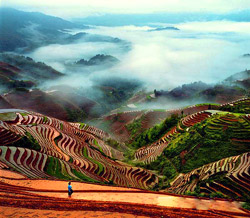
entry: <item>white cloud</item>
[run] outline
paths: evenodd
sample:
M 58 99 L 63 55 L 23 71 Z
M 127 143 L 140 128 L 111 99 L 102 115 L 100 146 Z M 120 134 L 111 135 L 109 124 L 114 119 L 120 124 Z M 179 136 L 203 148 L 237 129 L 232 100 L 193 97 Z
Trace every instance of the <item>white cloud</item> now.
M 182 0 L 128 0 L 70 0 L 45 0 L 41 1 L 27 0 L 2 0 L 2 5 L 16 7 L 28 10 L 36 10 L 44 12 L 49 14 L 53 14 L 64 17 L 70 16 L 77 17 L 91 14 L 96 13 L 143 13 L 166 12 L 209 12 L 222 13 L 231 11 L 249 9 L 250 7 L 250 0 Z
M 178 27 L 182 29 L 182 30 L 193 31 L 203 32 L 218 33 L 232 32 L 239 33 L 243 33 L 250 34 L 250 22 L 242 22 L 222 21 L 210 21 L 208 22 L 192 22 L 188 23 L 178 24 Z
M 150 27 L 137 27 L 133 26 L 119 27 L 100 27 L 88 30 L 89 33 L 104 34 L 121 38 L 132 42 L 133 48 L 122 60 L 122 62 L 117 69 L 113 69 L 114 72 L 139 78 L 146 82 L 151 88 L 155 87 L 162 88 L 172 88 L 180 84 L 200 80 L 206 82 L 217 82 L 232 74 L 243 70 L 250 67 L 250 61 L 240 58 L 242 54 L 250 52 L 248 49 L 250 46 L 249 38 L 250 34 L 250 23 L 243 23 L 220 21 L 216 22 L 195 22 L 179 24 L 176 26 L 182 30 L 178 31 L 169 31 L 147 32 Z
M 59 69 L 60 65 L 55 64 L 68 60 L 75 60 L 93 56 L 98 53 L 104 53 L 113 55 L 122 60 L 120 64 L 108 70 L 96 71 L 91 73 L 91 78 L 100 77 L 111 75 L 133 78 L 137 78 L 145 82 L 146 86 L 151 90 L 155 88 L 160 89 L 170 89 L 182 84 L 200 80 L 209 83 L 218 82 L 235 73 L 250 68 L 250 61 L 240 57 L 245 53 L 250 53 L 250 44 L 249 40 L 250 32 L 248 27 L 250 23 L 222 22 L 199 22 L 179 24 L 176 26 L 182 30 L 178 31 L 165 31 L 147 32 L 151 27 L 137 27 L 133 26 L 117 27 L 97 27 L 86 31 L 89 33 L 107 35 L 127 40 L 132 43 L 132 50 L 122 55 L 117 45 L 113 45 L 100 43 L 83 43 L 67 45 L 52 45 L 40 48 L 30 55 L 37 60 L 42 60 L 54 66 Z M 78 83 L 89 80 L 84 77 L 78 77 Z
M 97 54 L 106 54 L 106 52 L 113 53 L 117 54 L 121 52 L 121 51 L 117 45 L 112 43 L 98 42 L 81 42 L 83 43 L 71 44 L 67 44 L 63 45 L 57 44 L 52 44 L 47 46 L 41 47 L 37 49 L 33 52 L 29 54 L 30 56 L 36 60 L 45 62 L 57 68 L 63 64 L 69 62 L 73 62 L 83 58 L 87 60 L 96 55 Z M 55 65 L 55 61 L 60 64 L 59 65 Z M 57 70 L 61 70 L 64 68 L 61 68 Z

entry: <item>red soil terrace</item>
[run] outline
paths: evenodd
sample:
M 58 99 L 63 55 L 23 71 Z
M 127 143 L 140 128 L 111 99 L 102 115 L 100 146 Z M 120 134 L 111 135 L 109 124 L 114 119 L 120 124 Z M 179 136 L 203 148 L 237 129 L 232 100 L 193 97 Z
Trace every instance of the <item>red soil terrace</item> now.
M 126 217 L 130 218 L 135 217 L 141 218 L 146 217 L 249 217 L 250 214 L 240 209 L 238 202 L 232 202 L 218 199 L 216 200 L 202 199 L 178 195 L 174 195 L 158 192 L 152 192 L 143 190 L 128 188 L 114 187 L 76 182 L 72 182 L 74 193 L 70 199 L 67 195 L 67 181 L 49 180 L 34 180 L 28 179 L 20 174 L 6 170 L 0 170 L 0 211 L 1 217 L 105 217 Z

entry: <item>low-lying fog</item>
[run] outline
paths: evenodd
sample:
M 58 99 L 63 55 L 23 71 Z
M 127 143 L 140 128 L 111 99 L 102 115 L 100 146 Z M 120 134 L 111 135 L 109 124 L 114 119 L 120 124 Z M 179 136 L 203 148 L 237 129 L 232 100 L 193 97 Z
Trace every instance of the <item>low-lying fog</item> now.
M 250 58 L 242 58 L 243 54 L 250 53 L 250 23 L 246 22 L 216 21 L 211 22 L 193 22 L 174 24 L 175 27 L 181 30 L 167 30 L 153 31 L 155 28 L 173 26 L 167 24 L 149 24 L 149 26 L 140 27 L 132 26 L 112 27 L 94 26 L 87 30 L 75 30 L 70 33 L 74 34 L 84 32 L 115 37 L 131 42 L 131 49 L 127 51 L 124 50 L 122 43 L 106 42 L 85 42 L 81 41 L 77 43 L 64 45 L 55 44 L 42 47 L 27 55 L 38 61 L 42 61 L 60 71 L 67 74 L 67 78 L 57 82 L 72 85 L 84 85 L 91 84 L 94 78 L 117 76 L 133 78 L 141 80 L 149 90 L 158 89 L 163 89 L 167 90 L 182 84 L 197 81 L 203 81 L 207 83 L 219 82 L 234 73 L 242 71 L 250 67 Z M 121 61 L 111 68 L 92 67 L 70 68 L 66 65 L 82 59 L 88 60 L 97 54 L 105 54 L 114 56 Z

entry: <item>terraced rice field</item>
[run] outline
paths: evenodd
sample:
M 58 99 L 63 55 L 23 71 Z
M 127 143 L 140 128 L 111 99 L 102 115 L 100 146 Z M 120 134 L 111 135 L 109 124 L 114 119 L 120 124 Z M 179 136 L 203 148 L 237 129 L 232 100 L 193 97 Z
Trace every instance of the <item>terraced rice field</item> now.
M 68 123 L 54 118 L 46 117 L 40 114 L 27 112 L 23 113 L 15 112 L 11 112 L 12 119 L 9 119 L 10 114 L 2 114 L 0 124 L 0 164 L 1 168 L 9 168 L 21 173 L 30 178 L 47 178 L 52 179 L 59 178 L 67 180 L 73 180 L 106 183 L 110 183 L 121 186 L 130 187 L 134 187 L 146 189 L 152 187 L 157 183 L 158 179 L 154 174 L 146 170 L 139 168 L 130 166 L 124 163 L 115 160 L 113 154 L 115 153 L 113 148 L 104 143 L 103 139 L 107 138 L 108 134 L 96 128 L 82 124 L 78 124 Z M 27 137 L 31 146 L 27 146 Z M 116 151 L 117 155 L 121 152 Z
M 250 217 L 247 213 L 241 210 L 238 202 L 222 200 L 210 200 L 205 198 L 183 197 L 188 192 L 194 192 L 198 187 L 200 192 L 208 195 L 217 192 L 235 199 L 241 199 L 250 198 L 250 153 L 246 152 L 242 154 L 229 157 L 204 165 L 185 174 L 180 174 L 171 182 L 171 186 L 162 192 L 153 192 L 144 190 L 153 188 L 158 183 L 159 179 L 153 172 L 121 162 L 119 158 L 124 154 L 104 143 L 106 139 L 110 138 L 109 134 L 97 128 L 81 123 L 70 123 L 36 113 L 11 110 L 13 111 L 0 111 L 0 210 L 4 210 L 3 217 L 11 217 L 14 213 L 16 217 L 30 217 L 39 215 L 44 217 L 57 216 L 65 216 L 80 217 L 79 210 L 85 211 L 86 217 L 207 217 Z M 150 163 L 158 158 L 176 135 L 184 133 L 189 134 L 195 124 L 206 122 L 206 133 L 216 137 L 216 133 L 230 131 L 229 142 L 239 148 L 249 144 L 250 120 L 250 114 L 240 114 L 210 110 L 205 106 L 185 108 L 185 113 L 196 112 L 182 118 L 180 122 L 155 143 L 142 147 L 135 152 L 135 160 L 139 162 Z M 122 119 L 129 123 L 134 116 L 143 116 L 141 111 L 122 113 Z M 74 181 L 75 193 L 71 199 L 67 199 L 67 184 L 66 180 Z M 233 102 L 229 105 L 248 104 L 248 99 Z M 148 125 L 153 119 L 149 118 L 154 113 L 149 111 L 144 123 L 147 119 L 151 120 L 143 124 Z M 163 112 L 167 114 L 182 112 L 179 110 Z
M 208 110 L 209 105 L 207 105 L 197 107 L 193 106 L 183 109 L 184 113 L 189 113 L 194 111 L 200 111 L 190 115 L 188 115 L 181 119 L 177 126 L 172 128 L 171 131 L 167 132 L 163 137 L 154 143 L 140 148 L 135 152 L 135 161 L 143 162 L 147 164 L 155 160 L 159 156 L 161 155 L 163 151 L 168 145 L 174 135 L 186 131 L 188 131 L 190 127 L 212 116 L 217 113 L 219 113 L 222 111 L 214 110 Z M 218 122 L 216 123 L 210 123 L 209 128 L 213 131 L 219 131 L 224 130 L 230 126 L 235 125 L 230 122 L 236 122 L 238 126 L 235 126 L 235 132 L 239 132 L 236 134 L 237 138 L 232 138 L 232 140 L 235 144 L 246 143 L 250 142 L 250 138 L 241 138 L 242 133 L 244 132 L 250 133 L 249 124 L 250 119 L 250 115 L 248 114 L 240 118 L 235 118 L 234 115 L 231 115 L 225 112 L 226 116 L 212 122 Z M 240 104 L 250 106 L 250 98 L 245 98 L 230 103 L 221 105 L 220 108 L 227 105 L 236 106 Z M 181 109 L 177 110 L 174 110 L 170 113 L 181 113 Z M 205 109 L 203 112 L 198 110 Z
M 228 196 L 231 196 L 241 198 L 243 197 L 242 194 L 250 193 L 250 152 L 240 155 L 226 158 L 216 162 L 205 165 L 190 172 L 186 174 L 180 174 L 173 182 L 171 187 L 166 190 L 169 192 L 183 194 L 189 191 L 191 192 L 195 190 L 197 183 L 201 181 L 205 181 L 214 175 L 219 174 L 225 175 L 222 181 L 208 181 L 201 184 L 200 188 L 202 192 L 207 193 L 218 192 L 223 193 Z
M 31 180 L 17 173 L 5 170 L 0 170 L 0 205 L 1 217 L 54 217 L 101 217 L 134 218 L 132 217 L 143 218 L 148 217 L 153 218 L 184 217 L 191 218 L 199 217 L 203 218 L 214 217 L 248 217 L 249 213 L 240 209 L 239 203 L 219 199 L 215 200 L 211 200 L 203 198 L 199 198 L 187 197 L 156 192 L 145 191 L 137 189 L 116 187 L 78 182 L 73 182 L 72 185 L 75 191 L 70 199 L 67 195 L 67 182 L 58 180 L 48 180 L 36 179 Z
M 100 123 L 108 122 L 109 130 L 108 130 L 112 135 L 114 137 L 119 141 L 124 142 L 128 141 L 131 136 L 131 134 L 127 127 L 127 125 L 134 122 L 135 121 L 140 119 L 140 122 L 141 126 L 140 131 L 150 128 L 160 123 L 165 120 L 165 118 L 170 116 L 174 114 L 178 114 L 181 115 L 182 113 L 187 115 L 199 112 L 204 110 L 208 110 L 210 106 L 208 105 L 202 105 L 198 106 L 194 105 L 184 108 L 179 108 L 172 110 L 137 110 L 127 111 L 119 113 L 110 114 L 110 115 L 103 117 Z M 217 107 L 215 106 L 211 106 L 214 107 L 216 109 Z M 97 123 L 97 126 L 101 125 Z
M 176 127 L 174 127 L 161 138 L 156 142 L 152 144 L 138 149 L 135 153 L 135 160 L 138 161 L 143 162 L 148 164 L 149 163 L 155 160 L 156 160 L 157 157 L 161 155 L 163 151 L 168 145 L 174 135 L 182 131 L 183 131 L 189 127 L 194 125 L 206 119 L 212 115 L 209 111 L 203 111 L 190 115 L 189 115 L 183 118 Z

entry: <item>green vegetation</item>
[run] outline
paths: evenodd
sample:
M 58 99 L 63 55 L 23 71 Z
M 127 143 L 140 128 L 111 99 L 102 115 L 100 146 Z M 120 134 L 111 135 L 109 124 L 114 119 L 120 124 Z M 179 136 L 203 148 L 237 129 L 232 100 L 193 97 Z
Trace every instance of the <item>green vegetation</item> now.
M 75 177 L 70 176 L 67 172 L 65 168 L 64 164 L 61 163 L 59 159 L 51 156 L 49 156 L 44 169 L 47 174 L 51 176 L 53 176 L 59 179 L 66 180 L 77 180 Z M 77 177 L 79 178 L 78 180 L 80 181 L 84 181 L 94 183 L 100 183 L 100 182 L 88 177 L 82 173 L 76 170 L 77 169 L 72 169 L 72 173 Z
M 98 143 L 96 139 L 94 139 L 94 144 L 98 147 L 101 152 L 103 152 L 103 149 L 102 148 Z
M 58 145 L 58 140 L 59 142 L 62 138 L 62 134 L 60 132 L 60 135 L 55 138 L 54 139 L 55 144 Z
M 128 146 L 129 147 L 133 149 L 137 149 L 141 147 L 146 145 L 151 144 L 156 141 L 163 136 L 166 132 L 170 131 L 173 126 L 177 125 L 177 124 L 180 119 L 181 118 L 177 115 L 175 114 L 170 117 L 165 119 L 161 124 L 154 126 L 154 127 L 144 131 L 144 132 L 137 136 L 135 138 L 132 142 L 127 144 Z
M 57 71 L 44 63 L 40 62 L 36 62 L 32 59 L 28 57 L 18 55 L 3 53 L 1 54 L 0 55 L 0 60 L 9 64 L 13 65 L 18 68 L 22 71 L 18 73 L 19 77 L 23 78 L 23 79 L 27 78 L 27 74 L 31 80 L 32 82 L 36 82 L 40 80 L 49 79 L 54 79 L 59 77 L 63 75 L 63 74 Z
M 46 116 L 44 116 L 43 122 L 46 123 L 48 119 L 48 117 Z
M 250 201 L 246 202 L 245 201 L 242 205 L 242 209 L 243 208 L 250 211 Z
M 70 156 L 69 162 L 72 163 L 73 163 L 73 158 Z
M 194 106 L 198 106 L 196 107 L 201 106 L 207 106 L 207 105 L 212 107 L 211 110 L 213 108 L 214 110 L 214 107 L 220 106 L 220 104 L 212 103 L 200 103 L 202 104 L 197 104 Z
M 241 154 L 241 153 L 249 151 L 249 147 L 247 143 L 235 144 L 231 139 L 235 138 L 240 139 L 246 139 L 249 137 L 250 127 L 249 123 L 243 118 L 239 116 L 232 117 L 237 121 L 235 122 L 231 122 L 223 119 L 223 118 L 230 119 L 232 115 L 222 115 L 218 114 L 206 120 L 191 127 L 189 131 L 178 135 L 170 142 L 169 146 L 165 149 L 164 154 L 167 158 L 173 159 L 175 158 L 183 160 L 181 165 L 176 166 L 180 171 L 185 173 L 202 166 L 205 164 L 227 157 Z M 180 157 L 181 152 L 185 153 L 183 158 Z
M 36 139 L 28 132 L 26 132 L 26 136 L 23 136 L 22 138 L 15 142 L 8 145 L 9 146 L 19 147 L 31 149 L 38 151 L 42 150 L 41 149 L 41 147 Z
M 85 124 L 86 123 L 82 123 L 81 121 L 80 126 L 79 128 L 82 129 L 83 129 L 83 128 Z
M 250 199 L 250 195 L 248 190 L 242 187 L 239 187 L 239 185 L 225 176 L 228 174 L 225 172 L 220 172 L 218 173 L 213 175 L 208 178 L 209 179 L 203 180 L 198 182 L 196 190 L 199 194 L 201 191 L 201 187 L 206 187 L 208 183 L 210 185 L 208 186 L 213 186 L 213 184 L 217 183 L 221 184 L 226 187 L 227 187 L 232 190 L 234 190 L 242 196 L 241 199 L 247 200 Z M 214 192 L 210 194 L 210 197 L 215 197 L 226 198 L 228 197 L 237 200 L 239 200 L 240 197 L 234 193 L 226 190 L 224 190 L 224 194 L 220 193 L 223 196 L 219 196 L 219 194 L 214 193 Z
M 0 113 L 0 120 L 5 121 L 14 120 L 15 119 L 17 115 L 13 112 L 9 112 L 5 113 Z
M 76 178 L 69 175 L 66 170 L 64 165 L 62 164 L 58 158 L 52 157 L 50 156 L 47 161 L 45 167 L 45 171 L 48 175 L 53 176 L 59 179 L 66 180 L 76 180 Z M 78 177 L 80 181 L 83 181 L 95 183 L 100 183 L 100 182 L 90 178 L 86 176 L 82 173 L 76 170 L 77 169 L 72 169 L 72 173 L 77 177 Z
M 111 138 L 109 138 L 104 142 L 113 148 L 119 150 L 120 151 L 124 151 L 124 150 L 120 144 L 120 143 L 115 140 Z
M 29 89 L 22 87 L 18 87 L 14 89 L 17 91 L 22 92 L 29 92 Z
M 98 119 L 94 119 L 90 121 L 89 120 L 88 124 L 94 126 L 99 127 L 97 128 L 101 129 L 106 132 L 110 132 L 110 130 L 111 122 L 113 121 L 109 120 L 105 120 L 105 119 L 100 122 Z
M 147 95 L 146 98 L 149 102 L 152 98 L 150 95 Z
M 48 175 L 56 177 L 56 178 L 65 180 L 69 180 L 74 179 L 70 176 L 69 176 L 66 170 L 63 166 L 58 158 L 53 157 L 49 156 L 45 166 L 45 171 Z
M 131 135 L 130 138 L 132 139 L 141 132 L 142 123 L 142 119 L 143 120 L 145 116 L 144 115 L 142 116 L 138 119 L 134 120 L 132 123 L 126 125 L 127 130 L 129 131 Z
M 86 176 L 82 173 L 74 169 L 72 169 L 73 174 L 77 176 L 80 180 L 93 183 L 100 183 L 100 182 Z
M 68 117 L 67 121 L 72 122 L 80 122 L 84 120 L 87 116 L 87 115 L 84 111 L 79 109 L 77 110 L 72 110 L 68 108 L 65 108 L 65 109 L 67 113 L 67 117 Z
M 182 133 L 175 134 L 168 146 L 160 156 L 155 161 L 145 165 L 146 164 L 141 163 L 137 165 L 147 169 L 156 171 L 159 175 L 163 175 L 166 183 L 170 182 L 180 173 L 187 173 L 206 164 L 228 157 L 238 155 L 243 153 L 249 151 L 249 143 L 244 141 L 245 139 L 249 139 L 250 125 L 248 121 L 243 116 L 236 114 L 223 113 L 219 114 L 216 114 L 209 118 L 189 128 L 189 130 Z M 223 179 L 224 184 L 232 184 L 232 182 L 225 179 Z M 222 178 L 212 178 L 222 181 Z M 235 141 L 232 139 L 243 140 L 241 141 Z M 138 138 L 142 138 L 141 134 Z M 142 145 L 144 143 L 137 143 Z
M 244 113 L 249 114 L 250 112 L 250 99 L 245 101 L 240 101 L 236 103 L 232 104 L 230 104 L 223 106 L 220 107 L 220 110 L 232 112 L 237 113 Z
M 83 153 L 85 157 L 95 164 L 99 165 L 98 166 L 98 170 L 97 174 L 100 175 L 100 173 L 104 170 L 103 165 L 94 159 L 88 156 L 87 149 L 88 148 L 84 147 Z
M 101 93 L 99 94 L 101 95 L 95 95 L 98 97 L 93 99 L 101 105 L 101 113 L 104 114 L 112 110 L 122 107 L 126 101 L 134 95 L 140 88 L 142 84 L 139 81 L 135 80 L 122 78 L 115 76 L 113 77 L 108 77 L 107 79 L 103 79 L 97 82 L 96 87 L 96 91 Z

